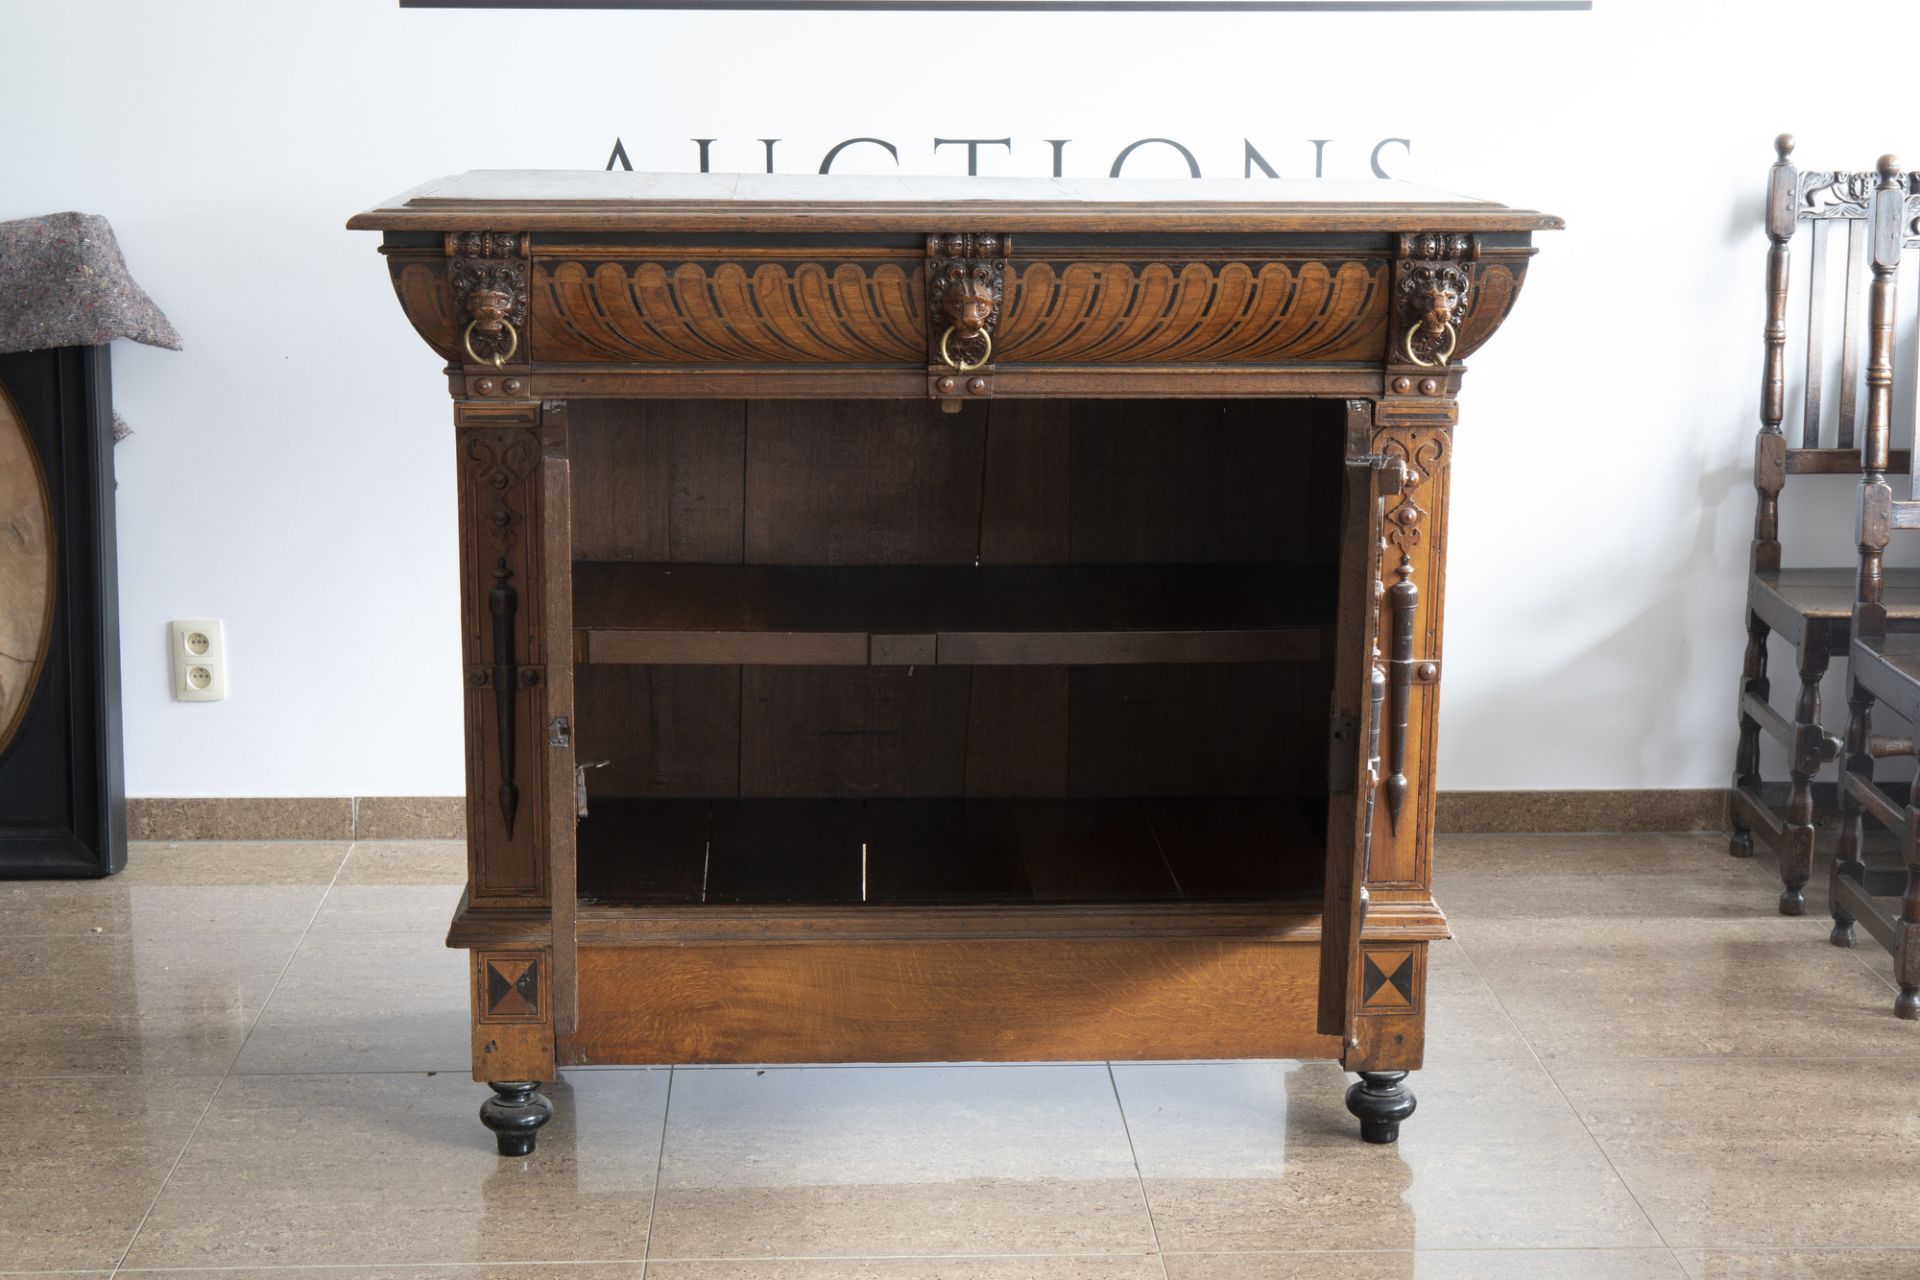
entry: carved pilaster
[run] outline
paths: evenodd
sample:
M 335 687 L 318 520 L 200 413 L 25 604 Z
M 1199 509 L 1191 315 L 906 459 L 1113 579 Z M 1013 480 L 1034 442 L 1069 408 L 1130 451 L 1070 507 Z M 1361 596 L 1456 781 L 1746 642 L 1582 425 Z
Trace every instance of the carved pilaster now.
M 1395 392 L 1440 395 L 1448 389 L 1444 374 L 1459 349 L 1460 333 L 1474 284 L 1473 264 L 1480 255 L 1479 237 L 1459 233 L 1422 232 L 1401 234 L 1395 269 L 1395 322 L 1392 328 L 1388 358 L 1389 366 L 1410 367 L 1419 374 L 1403 374 L 1391 387 Z
M 523 518 L 509 499 L 509 492 L 529 479 L 540 460 L 537 440 L 531 432 L 520 432 L 501 440 L 474 433 L 466 440 L 464 462 L 476 472 L 479 490 L 493 494 L 493 504 L 483 519 L 492 552 L 487 609 L 490 625 L 490 661 L 468 665 L 468 681 L 475 688 L 490 688 L 494 695 L 498 781 L 495 792 L 507 837 L 513 836 L 519 802 L 517 759 L 519 691 L 539 684 L 540 668 L 521 665 L 516 661 L 518 632 L 521 628 L 519 593 L 515 585 L 514 552 Z
M 523 366 L 527 361 L 526 340 L 529 297 L 530 235 L 480 231 L 448 233 L 445 242 L 454 313 L 462 328 L 459 346 L 466 363 L 501 368 L 511 363 Z M 472 390 L 483 395 L 524 393 L 524 379 L 511 379 L 516 385 L 508 390 L 506 381 L 482 375 L 473 380 Z
M 994 337 L 1001 317 L 1010 236 L 992 233 L 942 233 L 927 237 L 928 336 L 929 390 L 935 397 L 960 399 L 990 395 Z
M 1371 446 L 1375 453 L 1402 461 L 1405 482 L 1383 513 L 1379 631 L 1387 650 L 1387 702 L 1381 737 L 1381 791 L 1386 819 L 1374 836 L 1373 877 L 1376 883 L 1425 884 L 1431 855 L 1423 846 L 1426 823 L 1402 820 L 1409 801 L 1422 813 L 1431 805 L 1432 744 L 1440 669 L 1441 541 L 1444 535 L 1445 489 L 1455 407 L 1453 400 L 1414 400 L 1381 405 Z
M 476 863 L 475 898 L 527 902 L 545 900 L 545 882 L 538 822 L 521 821 L 542 796 L 542 772 L 536 767 L 544 737 L 539 708 L 528 696 L 542 684 L 545 661 L 540 624 L 545 600 L 541 553 L 540 441 L 531 406 L 467 404 L 461 407 L 457 454 L 461 521 L 463 659 L 467 687 L 469 840 L 487 855 Z

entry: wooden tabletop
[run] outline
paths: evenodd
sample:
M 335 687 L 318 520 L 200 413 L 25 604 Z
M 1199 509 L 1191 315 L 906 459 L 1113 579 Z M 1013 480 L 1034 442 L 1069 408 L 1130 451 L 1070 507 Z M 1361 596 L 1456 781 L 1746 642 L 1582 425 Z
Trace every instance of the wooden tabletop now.
M 1565 224 L 1554 216 L 1395 181 L 1062 179 L 1030 178 L 643 173 L 632 171 L 478 170 L 425 183 L 349 220 L 349 229 L 448 231 L 489 229 L 523 231 L 977 231 L 1034 232 L 1119 230 L 1301 232 L 1405 231 L 1508 232 L 1559 229 Z

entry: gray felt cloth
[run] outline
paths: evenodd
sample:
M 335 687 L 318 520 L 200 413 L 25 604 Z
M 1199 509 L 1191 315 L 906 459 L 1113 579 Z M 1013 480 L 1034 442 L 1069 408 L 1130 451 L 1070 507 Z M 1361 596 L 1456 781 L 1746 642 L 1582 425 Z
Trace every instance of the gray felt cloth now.
M 131 278 L 108 221 L 97 215 L 68 212 L 0 223 L 0 352 L 19 352 L 61 347 L 101 345 L 121 337 L 177 351 L 182 339 L 158 307 Z

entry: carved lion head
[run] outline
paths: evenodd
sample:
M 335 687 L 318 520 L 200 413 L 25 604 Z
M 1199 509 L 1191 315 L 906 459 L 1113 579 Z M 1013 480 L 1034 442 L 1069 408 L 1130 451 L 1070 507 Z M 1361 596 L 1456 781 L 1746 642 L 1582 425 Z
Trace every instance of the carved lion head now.
M 1442 278 L 1427 286 L 1419 298 L 1419 324 L 1423 336 L 1438 339 L 1453 321 L 1461 300 L 1459 291 Z
M 991 274 L 984 267 L 970 272 L 964 264 L 957 263 L 948 269 L 941 297 L 941 305 L 957 336 L 963 339 L 972 339 L 981 333 L 995 306 L 991 286 Z
M 512 310 L 512 295 L 504 290 L 482 288 L 473 290 L 468 296 L 467 303 L 469 311 L 480 332 L 497 333 Z

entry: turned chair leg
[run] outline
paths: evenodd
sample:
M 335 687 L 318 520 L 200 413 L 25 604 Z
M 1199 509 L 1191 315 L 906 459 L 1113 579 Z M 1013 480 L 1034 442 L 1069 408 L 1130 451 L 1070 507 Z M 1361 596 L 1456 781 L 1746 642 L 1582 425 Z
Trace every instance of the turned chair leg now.
M 1857 683 L 1849 682 L 1849 715 L 1839 780 L 1839 831 L 1835 859 L 1829 878 L 1830 911 L 1834 922 L 1829 939 L 1834 946 L 1853 947 L 1855 918 L 1843 907 L 1836 882 L 1847 875 L 1864 884 L 1864 813 L 1845 783 L 1849 774 L 1871 782 L 1875 761 L 1869 749 L 1873 696 Z
M 1767 670 L 1769 628 L 1756 612 L 1748 612 L 1748 643 L 1745 651 L 1740 689 L 1742 697 L 1737 705 L 1739 732 L 1733 783 L 1735 789 L 1759 796 L 1761 791 L 1760 764 L 1760 725 L 1744 709 L 1744 695 L 1751 694 L 1764 701 L 1771 696 Z M 1752 833 L 1736 812 L 1731 821 L 1730 854 L 1748 859 L 1754 855 Z
M 1800 648 L 1800 691 L 1796 702 L 1791 768 L 1791 789 L 1785 817 L 1786 827 L 1780 850 L 1780 874 L 1784 886 L 1779 901 L 1780 914 L 1792 916 L 1805 915 L 1804 887 L 1811 876 L 1815 839 L 1813 781 L 1824 759 L 1827 739 L 1821 720 L 1821 683 L 1830 662 L 1824 644 L 1808 635 Z
M 536 1091 L 539 1081 L 488 1082 L 495 1096 L 485 1100 L 480 1109 L 480 1117 L 483 1124 L 496 1135 L 499 1154 L 510 1157 L 525 1156 L 534 1152 L 537 1131 L 552 1118 L 553 1110 L 550 1100 Z
M 1400 1123 L 1413 1114 L 1417 1104 L 1415 1097 L 1405 1084 L 1408 1073 L 1404 1071 L 1361 1072 L 1359 1081 L 1350 1087 L 1346 1095 L 1346 1105 L 1351 1114 L 1360 1119 L 1362 1139 L 1369 1143 L 1386 1144 L 1397 1141 Z
M 1894 1007 L 1897 1017 L 1908 1020 L 1920 1020 L 1920 834 L 1909 807 L 1907 826 L 1904 836 L 1904 858 L 1907 874 L 1899 931 L 1900 945 L 1895 952 L 1896 979 L 1900 988 Z M 1916 779 L 1916 787 L 1920 787 L 1920 779 Z

